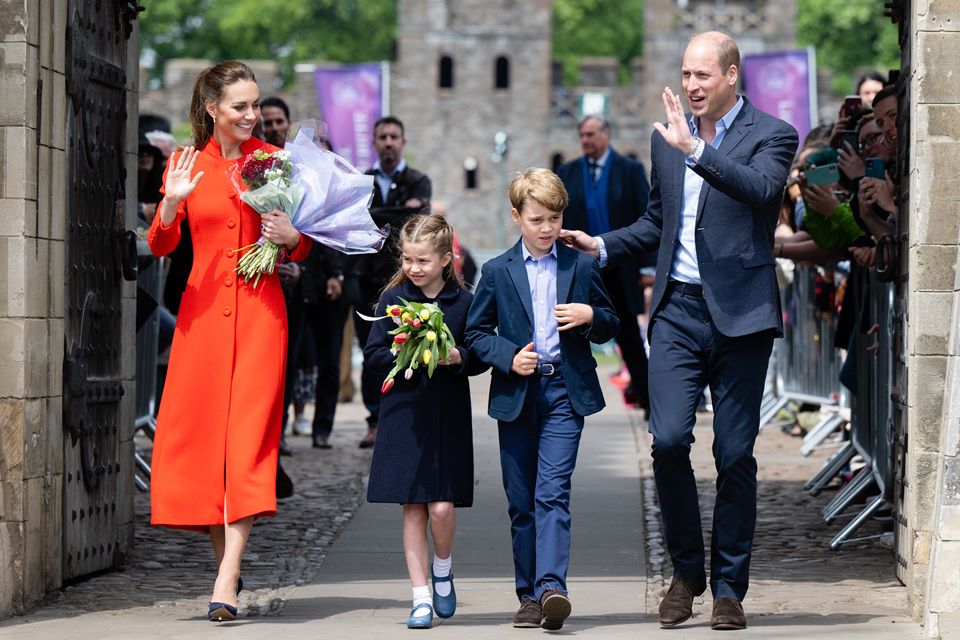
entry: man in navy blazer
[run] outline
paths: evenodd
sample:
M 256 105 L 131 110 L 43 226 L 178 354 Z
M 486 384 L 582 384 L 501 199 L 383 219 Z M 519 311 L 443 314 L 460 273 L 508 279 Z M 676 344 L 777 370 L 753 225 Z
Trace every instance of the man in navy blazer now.
M 614 337 L 620 324 L 604 289 L 597 261 L 557 242 L 568 197 L 559 178 L 547 169 L 528 169 L 515 177 L 509 188 L 513 219 L 521 231 L 521 239 L 510 250 L 484 264 L 468 317 L 465 340 L 472 353 L 493 368 L 488 413 L 497 420 L 503 483 L 508 500 L 515 571 L 516 593 L 521 605 L 513 620 L 514 627 L 540 627 L 550 630 L 560 629 L 571 610 L 566 584 L 570 542 L 570 490 L 584 417 L 602 410 L 604 403 L 589 342 L 603 343 Z
M 564 229 L 585 231 L 593 236 L 631 225 L 646 211 L 649 188 L 643 165 L 634 159 L 620 155 L 610 144 L 611 130 L 609 122 L 602 115 L 590 114 L 583 117 L 578 125 L 578 134 L 584 155 L 559 167 L 557 173 L 567 190 L 570 202 L 564 214 Z M 638 284 L 640 267 L 653 265 L 654 252 L 637 258 L 628 258 L 602 271 L 605 286 L 620 320 L 620 329 L 616 339 L 631 379 L 631 390 L 637 404 L 648 414 L 649 404 L 647 385 L 648 370 L 646 353 L 636 317 L 644 311 L 643 289 Z
M 714 629 L 741 629 L 747 626 L 741 603 L 748 589 L 750 559 L 756 519 L 756 461 L 753 455 L 765 377 L 774 338 L 782 335 L 782 323 L 772 250 L 773 234 L 787 174 L 798 145 L 797 132 L 788 124 L 758 110 L 735 91 L 741 58 L 735 42 L 723 33 L 707 32 L 692 38 L 683 57 L 683 90 L 692 112 L 685 115 L 679 97 L 666 87 L 662 95 L 668 123 L 656 123 L 651 145 L 652 183 L 647 213 L 630 227 L 594 237 L 578 232 L 563 232 L 564 241 L 610 262 L 659 247 L 649 335 L 651 344 L 649 379 L 654 470 L 667 545 L 673 562 L 673 581 L 659 608 L 660 626 L 676 626 L 692 616 L 692 599 L 706 589 L 705 560 L 696 484 L 689 458 L 697 407 L 704 385 L 709 385 L 714 406 L 714 454 L 718 474 L 710 559 L 710 584 L 714 599 L 711 624 Z

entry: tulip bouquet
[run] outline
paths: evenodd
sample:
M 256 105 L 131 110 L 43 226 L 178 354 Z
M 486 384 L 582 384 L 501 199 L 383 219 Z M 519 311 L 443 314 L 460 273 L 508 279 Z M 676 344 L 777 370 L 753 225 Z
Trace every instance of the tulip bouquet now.
M 388 333 L 394 337 L 390 349 L 395 356 L 395 363 L 382 384 L 381 392 L 386 393 L 393 387 L 395 376 L 404 369 L 404 378 L 410 381 L 415 370 L 422 366 L 426 367 L 428 378 L 432 376 L 437 364 L 446 360 L 451 349 L 455 348 L 455 340 L 450 330 L 443 320 L 443 313 L 436 304 L 411 302 L 401 299 L 402 305 L 391 305 L 386 308 L 387 317 L 393 320 L 398 326 Z

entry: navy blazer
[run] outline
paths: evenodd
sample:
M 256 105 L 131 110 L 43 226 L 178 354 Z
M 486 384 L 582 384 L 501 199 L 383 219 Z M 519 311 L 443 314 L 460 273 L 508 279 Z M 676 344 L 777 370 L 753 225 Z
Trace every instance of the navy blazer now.
M 798 134 L 792 126 L 755 108 L 744 97 L 744 105 L 717 150 L 706 144 L 700 160 L 692 169 L 704 179 L 699 201 L 695 239 L 699 269 L 706 303 L 717 330 L 733 338 L 770 329 L 783 336 L 782 313 L 774 267 L 773 238 L 788 172 L 798 145 Z M 646 214 L 628 227 L 602 235 L 610 262 L 642 254 L 659 246 L 656 282 L 652 299 L 652 320 L 662 304 L 677 246 L 683 194 L 685 154 L 669 145 L 659 133 L 654 132 L 651 143 L 651 190 Z
M 646 211 L 649 189 L 644 167 L 640 162 L 619 154 L 611 146 L 608 161 L 609 177 L 607 199 L 610 229 L 615 230 L 632 224 Z M 563 215 L 563 225 L 565 229 L 588 231 L 588 218 L 584 182 L 586 158 L 581 157 L 559 166 L 557 173 L 568 192 L 569 203 Z M 639 269 L 643 266 L 652 266 L 656 255 L 652 250 L 649 254 L 622 260 L 605 270 L 608 276 L 616 278 L 625 298 L 624 302 L 633 314 L 644 312 L 643 293 L 638 284 Z
M 521 240 L 506 252 L 484 264 L 468 315 L 465 340 L 472 353 L 493 368 L 489 398 L 488 415 L 500 421 L 513 421 L 519 416 L 530 377 L 517 375 L 511 369 L 513 358 L 520 349 L 532 341 L 534 316 L 527 275 L 521 248 Z M 557 243 L 557 303 L 581 303 L 593 306 L 594 315 L 592 325 L 560 332 L 560 347 L 562 358 L 561 370 L 574 411 L 585 416 L 600 411 L 605 405 L 595 369 L 597 365 L 588 342 L 604 343 L 614 338 L 619 328 L 619 321 L 603 285 L 598 264 L 592 256 L 579 252 Z

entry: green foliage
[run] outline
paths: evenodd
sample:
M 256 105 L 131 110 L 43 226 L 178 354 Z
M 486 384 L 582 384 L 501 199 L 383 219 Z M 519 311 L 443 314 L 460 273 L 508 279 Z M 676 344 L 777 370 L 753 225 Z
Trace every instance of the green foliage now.
M 644 0 L 553 0 L 553 58 L 564 62 L 564 83 L 575 84 L 579 76 L 579 60 L 586 56 L 613 56 L 620 62 L 618 71 L 621 82 L 628 82 L 630 78 L 630 64 L 633 59 L 642 55 L 643 46 L 644 10 Z
M 817 50 L 817 66 L 834 71 L 834 91 L 841 95 L 852 93 L 856 74 L 865 69 L 875 69 L 885 74 L 889 69 L 900 68 L 900 59 L 897 26 L 888 18 L 883 15 L 883 3 L 878 0 L 799 0 L 797 7 L 797 40 L 800 45 L 813 45 Z
M 160 77 L 165 60 L 183 57 L 209 59 L 215 61 L 236 58 L 248 60 L 272 59 L 280 62 L 284 79 L 291 79 L 293 67 L 297 62 L 315 60 L 358 62 L 391 58 L 396 28 L 396 0 L 195 0 L 191 2 L 180 0 L 149 0 L 141 17 L 141 51 L 154 54 L 153 75 Z

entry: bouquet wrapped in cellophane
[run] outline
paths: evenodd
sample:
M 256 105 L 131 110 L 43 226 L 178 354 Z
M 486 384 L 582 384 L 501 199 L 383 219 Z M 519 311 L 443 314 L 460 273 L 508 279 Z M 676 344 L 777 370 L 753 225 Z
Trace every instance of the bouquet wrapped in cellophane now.
M 376 253 L 389 235 L 389 229 L 379 229 L 370 217 L 369 207 L 373 194 L 373 177 L 362 173 L 340 156 L 323 148 L 319 142 L 323 126 L 311 120 L 291 126 L 291 138 L 282 150 L 270 153 L 260 150 L 248 155 L 231 169 L 230 177 L 242 200 L 261 214 L 277 209 L 287 214 L 298 231 L 316 241 L 347 254 Z M 280 252 L 277 245 L 261 237 L 257 243 L 240 249 L 247 253 L 240 258 L 236 271 L 248 282 L 253 278 L 256 286 L 262 273 L 273 273 Z
M 395 364 L 382 383 L 381 392 L 386 394 L 393 386 L 395 377 L 402 369 L 406 380 L 411 379 L 415 370 L 422 366 L 426 368 L 428 377 L 432 377 L 434 371 L 438 363 L 446 361 L 449 351 L 456 346 L 455 340 L 448 326 L 444 323 L 442 310 L 436 304 L 411 302 L 401 299 L 402 305 L 391 305 L 386 308 L 387 317 L 393 320 L 398 326 L 387 334 L 394 337 L 389 351 L 395 355 Z

